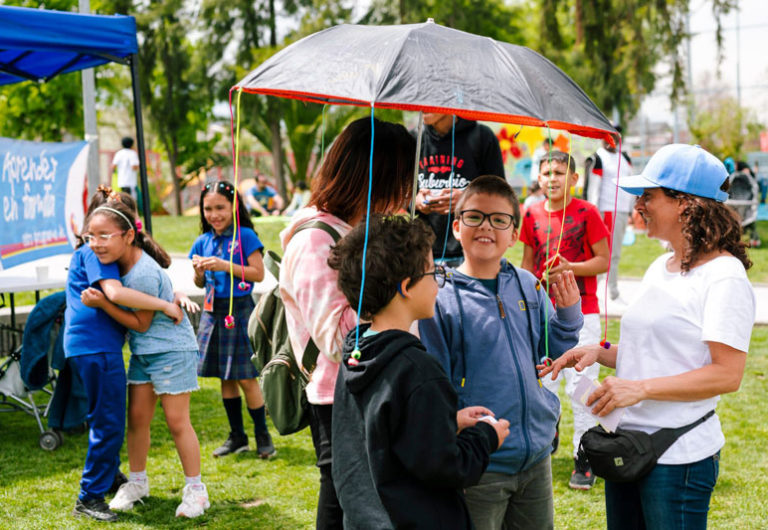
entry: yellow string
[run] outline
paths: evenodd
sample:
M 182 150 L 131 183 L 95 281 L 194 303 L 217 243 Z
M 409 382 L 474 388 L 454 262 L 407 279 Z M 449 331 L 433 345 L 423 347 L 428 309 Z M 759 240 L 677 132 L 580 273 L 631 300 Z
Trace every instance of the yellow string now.
M 236 111 L 235 157 L 234 168 L 234 192 L 232 208 L 233 222 L 233 230 L 232 241 L 230 247 L 229 269 L 230 277 L 230 287 L 229 308 L 228 315 L 232 317 L 233 313 L 234 285 L 234 265 L 233 260 L 238 229 L 237 222 L 238 194 L 239 153 L 240 119 L 240 99 L 243 91 L 238 86 L 237 90 Z

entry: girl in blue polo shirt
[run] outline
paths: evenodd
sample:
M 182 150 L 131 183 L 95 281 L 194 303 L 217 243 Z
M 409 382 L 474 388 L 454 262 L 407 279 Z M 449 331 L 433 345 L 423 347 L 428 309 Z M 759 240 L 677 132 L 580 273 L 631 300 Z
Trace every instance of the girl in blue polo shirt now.
M 199 443 L 190 419 L 190 393 L 198 389 L 196 369 L 197 345 L 193 329 L 185 314 L 178 326 L 164 315 L 150 311 L 130 311 L 109 302 L 99 290 L 87 289 L 81 296 L 86 305 L 102 309 L 112 318 L 129 329 L 131 355 L 128 372 L 129 397 L 128 412 L 128 451 L 130 470 L 129 480 L 121 486 L 109 505 L 110 510 L 127 511 L 149 494 L 149 483 L 147 477 L 147 457 L 150 445 L 150 424 L 159 398 L 161 402 L 166 421 L 175 443 L 185 476 L 182 499 L 175 516 L 198 517 L 210 506 L 207 489 L 201 480 Z M 170 302 L 174 297 L 170 279 L 161 267 L 168 268 L 171 258 L 152 238 L 137 229 L 134 210 L 122 202 L 113 200 L 94 210 L 88 220 L 88 231 L 92 249 L 102 263 L 117 263 L 123 285 Z M 183 297 L 185 307 L 196 307 Z
M 86 306 L 81 300 L 82 293 L 90 287 L 98 287 L 112 302 L 153 311 L 160 310 L 175 321 L 180 321 L 183 316 L 181 308 L 173 303 L 124 287 L 121 282 L 117 263 L 103 263 L 90 246 L 81 244 L 74 252 L 70 263 L 66 291 L 66 306 L 64 336 L 64 349 L 67 359 L 80 376 L 86 389 L 88 401 L 89 446 L 80 484 L 80 493 L 72 514 L 87 516 L 98 520 L 111 521 L 116 520 L 116 514 L 110 511 L 104 501 L 104 495 L 111 488 L 119 473 L 119 454 L 125 431 L 126 403 L 126 375 L 122 352 L 126 329 L 100 309 Z M 89 213 L 105 203 L 112 190 L 100 187 L 91 200 Z M 96 237 L 86 234 L 85 238 L 96 247 L 100 241 L 107 242 L 112 240 L 114 234 L 102 234 Z
M 205 288 L 205 302 L 198 329 L 198 340 L 200 355 L 198 370 L 199 377 L 220 377 L 223 402 L 230 426 L 230 432 L 226 441 L 212 453 L 214 458 L 248 450 L 248 438 L 244 430 L 240 388 L 245 396 L 248 410 L 253 420 L 258 453 L 261 458 L 269 458 L 276 453 L 266 424 L 264 402 L 257 380 L 258 373 L 250 359 L 252 351 L 247 332 L 248 319 L 255 306 L 251 296 L 252 283 L 262 281 L 264 277 L 262 255 L 263 245 L 256 234 L 241 197 L 237 195 L 237 211 L 240 225 L 233 241 L 233 204 L 235 200 L 235 188 L 230 182 L 221 181 L 210 183 L 203 188 L 200 200 L 201 234 L 195 241 L 189 254 L 193 264 L 195 285 Z M 229 313 L 230 291 L 233 297 L 234 327 L 227 327 L 224 322 Z M 231 292 L 230 275 L 230 251 L 233 255 L 233 272 L 236 284 Z

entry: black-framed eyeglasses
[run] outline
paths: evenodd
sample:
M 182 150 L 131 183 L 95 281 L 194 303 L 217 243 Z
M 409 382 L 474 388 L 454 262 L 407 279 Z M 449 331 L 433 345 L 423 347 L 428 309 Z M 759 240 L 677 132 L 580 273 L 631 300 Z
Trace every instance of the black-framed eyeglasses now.
M 514 216 L 509 214 L 498 212 L 488 213 L 488 214 L 478 210 L 462 210 L 460 213 L 461 222 L 468 227 L 480 227 L 487 218 L 491 227 L 495 229 L 502 230 L 508 229 L 513 224 Z
M 205 185 L 204 188 L 207 191 L 217 190 L 220 193 L 225 192 L 229 195 L 233 195 L 234 191 L 234 187 L 230 184 L 222 181 L 212 182 Z
M 435 281 L 439 287 L 444 287 L 446 280 L 446 271 L 444 267 L 440 265 L 436 265 L 433 271 L 428 272 L 415 276 L 413 279 L 414 282 L 421 278 L 421 277 L 430 275 L 434 277 Z

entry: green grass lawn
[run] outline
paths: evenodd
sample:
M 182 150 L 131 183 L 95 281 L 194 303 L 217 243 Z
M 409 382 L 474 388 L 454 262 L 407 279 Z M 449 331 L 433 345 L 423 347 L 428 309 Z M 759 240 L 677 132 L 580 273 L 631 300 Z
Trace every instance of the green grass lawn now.
M 196 525 L 225 529 L 246 528 L 313 528 L 318 478 L 309 430 L 288 437 L 274 436 L 279 455 L 270 462 L 259 460 L 253 452 L 215 460 L 210 454 L 226 437 L 228 431 L 216 380 L 200 379 L 203 388 L 192 397 L 192 420 L 201 443 L 203 458 L 203 478 L 209 487 L 212 508 L 196 522 L 176 520 L 174 514 L 183 484 L 183 477 L 173 444 L 159 408 L 152 426 L 153 434 L 148 467 L 152 495 L 132 512 L 121 516 L 116 528 L 189 527 Z M 709 520 L 712 528 L 768 528 L 768 512 L 764 504 L 768 494 L 768 459 L 764 448 L 768 437 L 768 412 L 764 404 L 768 398 L 768 327 L 758 327 L 753 334 L 751 351 L 740 391 L 723 397 L 717 409 L 728 440 L 722 452 L 720 475 L 712 502 Z M 37 446 L 38 434 L 34 419 L 21 413 L 0 414 L 0 520 L 3 527 L 24 528 L 98 528 L 98 523 L 72 519 L 69 514 L 78 490 L 78 482 L 87 447 L 86 435 L 65 435 L 64 445 L 50 454 Z M 561 448 L 553 457 L 556 528 L 591 529 L 605 527 L 602 480 L 589 492 L 570 490 L 567 485 L 572 467 L 570 444 L 572 426 L 569 402 L 564 401 Z M 617 322 L 612 320 L 610 336 L 617 336 Z M 123 470 L 128 469 L 123 449 Z

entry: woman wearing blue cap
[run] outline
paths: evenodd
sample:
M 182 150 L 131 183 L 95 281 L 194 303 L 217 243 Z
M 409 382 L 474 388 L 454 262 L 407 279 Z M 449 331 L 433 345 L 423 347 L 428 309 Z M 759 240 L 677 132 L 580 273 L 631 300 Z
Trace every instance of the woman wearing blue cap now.
M 638 297 L 622 317 L 620 343 L 573 348 L 541 373 L 556 376 L 561 368 L 574 366 L 579 371 L 596 362 L 616 369 L 616 377 L 609 377 L 586 399 L 593 412 L 603 416 L 618 408 L 624 408 L 619 427 L 653 434 L 661 428 L 677 428 L 695 424 L 661 455 L 652 471 L 632 482 L 605 482 L 608 529 L 646 528 L 687 529 L 706 528 L 710 497 L 718 476 L 720 451 L 725 441 L 715 407 L 721 394 L 736 391 L 741 384 L 755 313 L 755 297 L 745 271 L 752 265 L 741 239 L 741 226 L 734 212 L 725 205 L 728 174 L 722 162 L 698 146 L 675 144 L 662 147 L 651 159 L 641 175 L 621 179 L 618 186 L 638 197 L 635 207 L 648 225 L 648 236 L 667 241 L 673 251 L 655 259 L 644 276 Z

